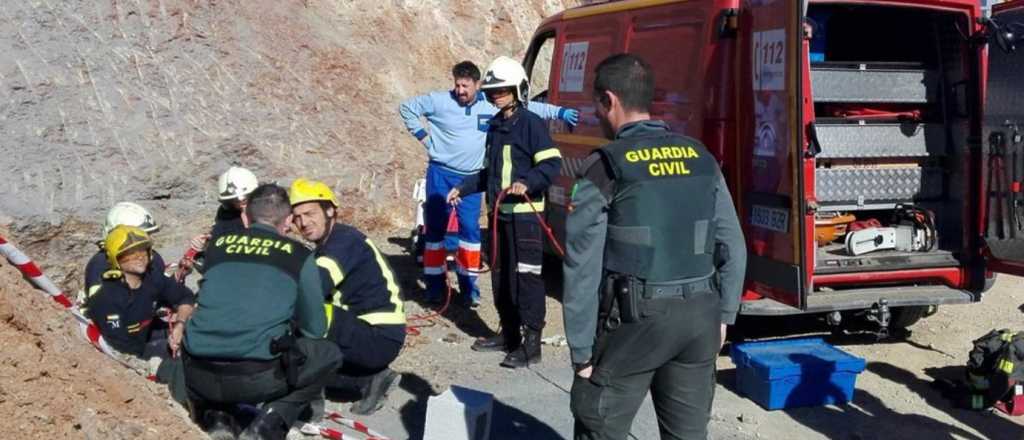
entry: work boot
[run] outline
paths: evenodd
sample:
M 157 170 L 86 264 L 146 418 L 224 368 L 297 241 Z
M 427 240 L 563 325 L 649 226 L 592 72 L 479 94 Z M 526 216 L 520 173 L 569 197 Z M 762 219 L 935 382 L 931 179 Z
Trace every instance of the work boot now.
M 471 346 L 472 350 L 480 352 L 487 352 L 500 351 L 511 352 L 518 348 L 521 344 L 521 337 L 518 331 L 514 332 L 503 329 L 499 334 L 488 338 L 478 338 Z
M 203 428 L 212 440 L 235 440 L 238 430 L 237 424 L 232 416 L 226 412 L 214 410 L 207 410 L 203 417 Z
M 298 421 L 314 424 L 322 424 L 326 413 L 325 409 L 326 407 L 325 396 L 321 392 L 321 396 L 310 402 L 300 413 L 298 417 Z
M 524 335 L 523 342 L 519 348 L 509 353 L 501 363 L 501 366 L 509 368 L 520 368 L 541 362 L 541 330 L 536 330 L 528 327 L 524 327 Z
M 353 404 L 350 410 L 353 414 L 362 415 L 370 415 L 382 408 L 387 399 L 388 395 L 394 386 L 398 384 L 400 375 L 389 368 L 386 368 L 372 376 L 367 386 L 362 389 L 362 398 Z
M 239 440 L 284 440 L 290 428 L 282 416 L 275 412 L 270 411 L 262 412 L 238 437 Z

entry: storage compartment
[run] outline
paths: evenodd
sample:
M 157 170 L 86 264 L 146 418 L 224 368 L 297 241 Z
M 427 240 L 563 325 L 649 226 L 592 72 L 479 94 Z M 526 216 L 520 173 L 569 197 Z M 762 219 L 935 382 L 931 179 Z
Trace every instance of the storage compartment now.
M 734 344 L 731 351 L 731 357 L 737 368 L 737 390 L 768 410 L 844 403 L 852 400 L 857 375 L 865 369 L 865 360 L 848 354 L 826 343 L 822 339 L 810 338 Z
M 966 101 L 966 58 L 968 47 L 957 28 L 968 29 L 966 15 L 920 8 L 820 3 L 809 4 L 808 19 L 812 29 L 810 71 L 815 117 L 812 138 L 817 149 L 813 186 L 819 207 L 816 224 L 827 225 L 830 218 L 854 216 L 855 220 L 841 234 L 823 232 L 815 236 L 836 236 L 833 241 L 818 240 L 815 274 L 957 266 L 963 248 L 967 162 L 966 142 L 969 119 Z M 930 230 L 907 219 L 907 209 L 933 218 Z M 920 240 L 925 234 L 935 241 L 932 246 L 924 246 Z M 853 237 L 857 243 L 850 245 L 850 235 L 868 229 Z

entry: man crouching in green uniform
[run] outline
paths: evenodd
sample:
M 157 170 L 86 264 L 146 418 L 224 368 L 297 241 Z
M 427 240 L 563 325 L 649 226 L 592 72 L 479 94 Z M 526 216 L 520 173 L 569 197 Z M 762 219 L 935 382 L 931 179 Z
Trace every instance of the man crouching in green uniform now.
M 576 373 L 571 392 L 571 409 L 575 419 L 575 440 L 625 440 L 638 408 L 650 390 L 662 439 L 705 440 L 714 390 L 715 361 L 727 324 L 732 324 L 737 313 L 745 268 L 746 248 L 732 200 L 716 160 L 698 140 L 671 132 L 665 122 L 649 119 L 656 84 L 649 64 L 634 55 L 622 54 L 609 57 L 598 65 L 592 89 L 596 112 L 606 135 L 614 140 L 589 156 L 582 164 L 566 225 L 564 314 L 566 333 Z
M 239 404 L 260 405 L 262 411 L 241 435 L 240 439 L 283 439 L 301 411 L 322 393 L 325 382 L 340 363 L 341 356 L 335 344 L 323 338 L 327 329 L 323 308 L 324 287 L 313 254 L 300 243 L 284 236 L 291 222 L 291 208 L 287 193 L 283 188 L 273 184 L 259 186 L 251 193 L 243 220 L 247 229 L 219 236 L 207 246 L 204 280 L 199 292 L 197 310 L 187 324 L 185 335 L 185 372 L 193 418 L 215 438 L 233 438 L 237 431 L 231 412 Z

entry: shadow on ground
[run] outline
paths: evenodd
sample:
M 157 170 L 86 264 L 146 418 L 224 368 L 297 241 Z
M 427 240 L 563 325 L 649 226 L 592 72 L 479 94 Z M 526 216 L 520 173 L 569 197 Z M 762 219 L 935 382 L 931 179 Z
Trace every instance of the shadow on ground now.
M 930 381 L 920 379 L 911 372 L 884 362 L 870 362 L 866 368 L 886 380 L 905 386 L 907 391 L 920 395 L 929 407 L 942 411 L 962 424 L 973 428 L 977 433 L 935 419 L 926 415 L 901 413 L 892 410 L 884 401 L 895 396 L 877 396 L 862 389 L 855 390 L 852 402 L 836 405 L 789 408 L 780 411 L 799 423 L 829 439 L 846 440 L 878 440 L 911 438 L 932 439 L 960 439 L 975 440 L 1024 438 L 1021 426 L 1003 417 L 989 413 L 956 408 Z M 941 369 L 930 369 L 925 372 L 934 379 L 958 379 L 963 377 L 963 367 L 945 367 Z M 718 372 L 718 383 L 733 392 L 742 395 L 736 388 L 736 368 Z M 829 395 L 841 395 L 841 390 L 834 388 L 822 391 Z M 795 389 L 793 395 L 798 395 L 799 391 Z
M 558 440 L 563 438 L 556 430 L 529 414 L 495 399 L 493 405 L 491 433 L 490 438 L 494 440 L 511 440 L 515 439 Z M 403 373 L 402 379 L 399 386 L 415 397 L 399 409 L 400 417 L 410 440 L 422 440 L 424 433 L 428 398 L 432 395 L 438 394 L 426 380 L 413 373 Z
M 388 242 L 402 248 L 403 252 L 396 254 L 385 252 L 385 256 L 397 277 L 405 300 L 412 301 L 419 305 L 423 310 L 438 311 L 445 305 L 431 303 L 426 300 L 425 292 L 420 283 L 422 270 L 412 251 L 412 240 L 408 237 L 388 237 Z M 491 336 L 495 333 L 479 315 L 476 310 L 469 308 L 467 302 L 459 292 L 455 275 L 451 272 L 451 296 L 448 307 L 444 309 L 442 316 L 453 323 L 463 333 L 473 338 Z M 489 277 L 482 276 L 477 283 L 489 282 Z M 481 307 L 488 307 L 486 302 Z

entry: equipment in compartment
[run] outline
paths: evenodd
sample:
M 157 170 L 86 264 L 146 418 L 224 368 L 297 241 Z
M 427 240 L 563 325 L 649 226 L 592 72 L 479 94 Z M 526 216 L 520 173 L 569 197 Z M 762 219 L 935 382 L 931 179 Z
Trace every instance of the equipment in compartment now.
M 818 246 L 824 246 L 847 234 L 848 225 L 856 220 L 855 215 L 830 212 L 831 213 L 824 213 L 815 219 L 815 240 Z
M 892 250 L 908 252 L 927 252 L 935 248 L 937 241 L 937 235 L 934 222 L 934 214 L 930 211 L 912 206 L 898 206 L 894 213 L 894 221 L 890 227 L 872 227 L 849 232 L 845 239 L 845 249 L 847 254 L 855 256 L 883 250 Z

